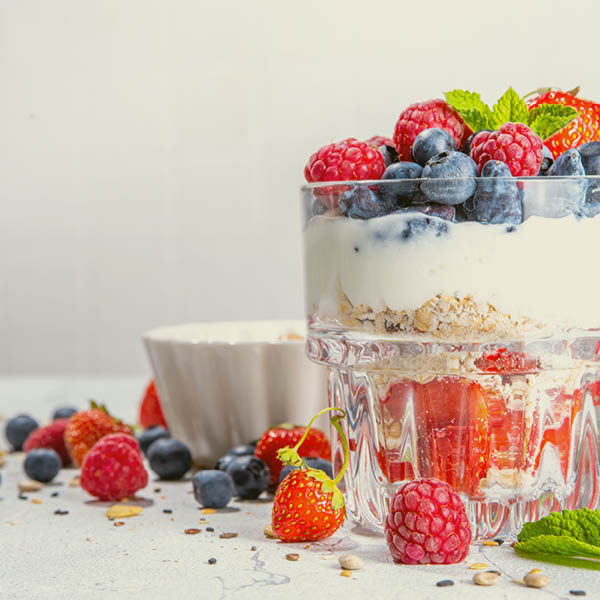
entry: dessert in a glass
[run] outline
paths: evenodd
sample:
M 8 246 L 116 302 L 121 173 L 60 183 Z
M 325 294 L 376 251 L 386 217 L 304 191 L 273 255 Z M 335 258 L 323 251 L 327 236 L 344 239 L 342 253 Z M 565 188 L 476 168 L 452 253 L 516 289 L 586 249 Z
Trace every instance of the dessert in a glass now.
M 562 508 L 596 507 L 599 498 L 598 413 L 600 402 L 600 291 L 594 264 L 600 229 L 600 143 L 594 141 L 558 152 L 562 128 L 543 139 L 556 155 L 552 157 L 531 122 L 535 98 L 523 123 L 507 123 L 473 135 L 462 116 L 441 100 L 412 106 L 401 114 L 392 145 L 389 139 L 381 149 L 352 139 L 325 147 L 311 157 L 305 172 L 309 183 L 302 189 L 309 358 L 329 367 L 329 403 L 346 410 L 345 431 L 350 443 L 350 464 L 343 482 L 350 517 L 371 528 L 382 531 L 390 497 L 402 482 L 419 477 L 433 477 L 448 482 L 462 496 L 476 538 L 517 533 L 523 523 Z M 578 122 L 582 115 L 576 113 L 566 123 Z M 421 123 L 411 122 L 419 108 Z

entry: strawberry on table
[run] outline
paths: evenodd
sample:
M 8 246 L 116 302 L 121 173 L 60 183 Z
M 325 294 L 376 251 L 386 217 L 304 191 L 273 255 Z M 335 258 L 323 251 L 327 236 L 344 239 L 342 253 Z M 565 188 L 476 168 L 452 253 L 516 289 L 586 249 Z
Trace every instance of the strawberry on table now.
M 156 385 L 153 378 L 149 383 L 145 391 L 144 396 L 141 402 L 139 410 L 139 422 L 142 427 L 146 429 L 155 426 L 161 426 L 168 430 L 168 426 L 165 419 L 158 394 L 156 389 Z

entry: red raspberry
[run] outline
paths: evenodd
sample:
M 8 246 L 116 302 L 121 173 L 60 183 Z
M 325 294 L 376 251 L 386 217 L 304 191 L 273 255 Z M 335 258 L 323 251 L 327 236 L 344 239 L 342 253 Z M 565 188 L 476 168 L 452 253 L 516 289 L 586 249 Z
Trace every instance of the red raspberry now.
M 144 428 L 149 428 L 158 425 L 163 426 L 166 430 L 168 427 L 162 409 L 159 397 L 156 388 L 155 381 L 151 379 L 144 393 L 139 409 L 139 423 Z
M 361 180 L 370 180 L 379 179 L 385 170 L 385 163 L 382 154 L 375 148 L 366 142 L 357 140 L 353 137 L 342 141 L 324 146 L 311 156 L 304 170 L 305 179 L 309 182 Z
M 494 132 L 483 131 L 477 134 L 471 142 L 471 156 L 478 165 L 479 173 L 487 161 L 498 160 L 507 164 L 513 176 L 534 176 L 538 174 L 542 159 L 543 145 L 542 139 L 524 124 L 507 122 Z
M 23 449 L 26 452 L 38 448 L 49 448 L 55 450 L 61 459 L 63 468 L 71 463 L 71 458 L 65 445 L 63 437 L 65 429 L 69 419 L 58 419 L 46 426 L 37 428 L 29 435 L 24 444 Z
M 372 146 L 377 148 L 383 145 L 390 146 L 394 146 L 393 140 L 388 137 L 379 135 L 375 135 L 364 141 L 368 144 Z
M 451 134 L 455 141 L 457 148 L 460 148 L 472 132 L 462 119 L 459 114 L 444 101 L 439 98 L 427 101 L 415 103 L 406 108 L 400 115 L 396 124 L 393 137 L 394 144 L 398 153 L 398 160 L 403 161 L 412 161 L 410 150 L 417 135 L 427 128 L 440 128 Z
M 86 455 L 81 469 L 80 484 L 87 492 L 101 500 L 118 500 L 134 495 L 136 491 L 146 486 L 148 482 L 148 474 L 143 463 L 143 458 L 137 441 L 129 435 L 116 433 L 105 436 L 93 446 Z
M 420 479 L 403 484 L 391 498 L 391 509 L 385 523 L 386 540 L 394 562 L 409 564 L 450 564 L 460 562 L 466 558 L 472 538 L 472 534 L 463 503 L 458 495 L 449 484 L 435 479 Z

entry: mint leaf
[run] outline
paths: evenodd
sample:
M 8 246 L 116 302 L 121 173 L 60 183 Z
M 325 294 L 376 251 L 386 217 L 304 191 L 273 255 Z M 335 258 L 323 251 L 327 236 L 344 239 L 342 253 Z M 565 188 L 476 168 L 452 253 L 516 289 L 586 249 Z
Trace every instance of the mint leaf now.
M 466 124 L 475 132 L 481 129 L 490 129 L 492 121 L 492 111 L 481 99 L 480 94 L 464 90 L 456 89 L 445 93 L 445 97 L 447 102 L 453 109 L 457 111 Z
M 492 121 L 493 129 L 497 129 L 505 123 L 510 122 L 527 124 L 529 116 L 527 106 L 525 103 L 513 89 L 514 88 L 510 87 L 494 106 L 493 111 L 493 116 Z
M 542 140 L 546 139 L 564 127 L 579 115 L 577 111 L 574 107 L 558 104 L 552 105 L 550 104 L 543 104 L 529 111 L 528 125 Z
M 583 559 L 551 554 L 528 552 L 518 549 L 518 545 L 514 547 L 518 554 L 526 558 L 573 568 L 583 568 L 593 570 L 600 570 L 600 562 L 595 560 Z
M 514 548 L 527 552 L 534 553 L 555 554 L 569 556 L 600 559 L 600 547 L 583 542 L 567 535 L 540 535 L 518 543 Z
M 518 536 L 518 541 L 523 542 L 541 535 L 568 536 L 591 545 L 600 546 L 600 511 L 585 509 L 578 509 L 573 511 L 567 510 L 560 512 L 553 512 L 537 521 L 524 524 L 522 530 Z

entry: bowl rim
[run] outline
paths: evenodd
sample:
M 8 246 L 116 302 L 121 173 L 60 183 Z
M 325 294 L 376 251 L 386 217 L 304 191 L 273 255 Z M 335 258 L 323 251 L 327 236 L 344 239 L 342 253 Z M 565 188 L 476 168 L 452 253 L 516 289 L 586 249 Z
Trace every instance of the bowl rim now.
M 142 334 L 142 340 L 146 343 L 171 343 L 194 346 L 239 346 L 262 345 L 293 345 L 304 344 L 306 340 L 306 321 L 302 319 L 258 319 L 256 320 L 241 320 L 197 321 L 157 327 L 148 330 Z M 243 340 L 219 339 L 220 335 L 203 337 L 199 335 L 190 335 L 189 330 L 193 328 L 209 327 L 224 327 L 275 327 L 280 326 L 282 330 L 281 335 L 285 334 L 285 329 L 300 330 L 302 334 L 302 339 L 274 339 L 270 336 L 266 336 L 262 339 Z M 178 335 L 178 332 L 187 331 L 187 336 Z

